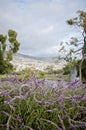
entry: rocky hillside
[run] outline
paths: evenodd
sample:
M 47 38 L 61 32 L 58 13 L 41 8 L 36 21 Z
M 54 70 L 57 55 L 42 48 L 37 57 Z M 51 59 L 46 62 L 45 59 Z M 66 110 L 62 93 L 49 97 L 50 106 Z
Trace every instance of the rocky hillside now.
M 59 69 L 61 69 L 63 67 L 63 63 L 61 63 L 57 64 L 56 61 L 57 58 L 55 57 L 34 57 L 21 54 L 16 54 L 13 56 L 13 60 L 11 62 L 14 66 L 16 69 L 16 71 L 19 71 L 26 68 L 34 68 L 35 69 L 44 71 L 48 69 L 46 68 L 53 68 L 54 70 Z

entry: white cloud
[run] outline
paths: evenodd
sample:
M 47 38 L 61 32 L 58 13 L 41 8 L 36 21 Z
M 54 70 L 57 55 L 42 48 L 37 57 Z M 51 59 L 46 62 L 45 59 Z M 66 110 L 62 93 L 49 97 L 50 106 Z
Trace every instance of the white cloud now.
M 18 33 L 18 38 L 21 44 L 20 51 L 22 53 L 35 55 L 39 56 L 44 55 L 53 55 L 57 53 L 57 49 L 54 48 L 57 47 L 58 47 L 58 43 L 67 37 L 67 35 L 71 34 L 71 35 L 75 32 L 71 30 L 73 29 L 68 27 L 70 26 L 67 26 L 65 21 L 70 18 L 75 16 L 76 15 L 76 11 L 80 9 L 83 10 L 85 9 L 86 5 L 86 4 L 85 0 L 71 0 L 73 1 L 65 0 L 62 1 L 60 0 L 19 0 L 4 0 L 0 2 L 0 33 L 2 33 L 6 34 L 7 30 L 11 28 L 12 29 L 16 30 Z
M 44 30 L 42 30 L 39 32 L 45 34 L 50 32 L 53 31 L 54 27 L 53 25 L 52 25 L 48 27 L 43 29 Z

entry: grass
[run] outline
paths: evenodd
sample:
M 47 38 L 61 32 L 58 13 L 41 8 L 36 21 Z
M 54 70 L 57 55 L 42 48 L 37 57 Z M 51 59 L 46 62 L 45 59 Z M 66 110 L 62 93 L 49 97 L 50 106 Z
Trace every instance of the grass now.
M 0 79 L 6 79 L 6 74 L 0 74 Z

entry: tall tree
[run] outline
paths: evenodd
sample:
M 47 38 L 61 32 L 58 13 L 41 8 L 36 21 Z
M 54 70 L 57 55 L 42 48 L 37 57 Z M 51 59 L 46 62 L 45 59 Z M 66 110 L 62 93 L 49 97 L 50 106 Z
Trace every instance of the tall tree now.
M 11 63 L 9 62 L 12 60 L 14 52 L 15 53 L 17 53 L 18 49 L 19 51 L 20 44 L 17 40 L 16 37 L 17 39 L 17 32 L 13 30 L 9 30 L 8 33 L 9 34 L 5 36 L 1 34 L 0 35 L 0 73 L 5 73 L 10 71 L 10 69 L 11 71 L 13 67 Z
M 66 45 L 72 45 L 72 46 L 69 51 L 70 52 L 66 53 L 65 58 L 63 55 L 63 59 L 67 59 L 65 60 L 71 63 L 73 64 L 71 65 L 74 65 L 78 62 L 76 62 L 78 58 L 79 60 L 79 56 L 76 55 L 79 55 L 81 52 L 81 61 L 79 67 L 79 73 L 81 81 L 82 79 L 82 71 L 81 67 L 82 69 L 82 64 L 84 60 L 86 57 L 86 12 L 84 11 L 78 11 L 77 14 L 78 12 L 78 16 L 74 18 L 67 20 L 67 24 L 71 26 L 77 27 L 80 31 L 81 33 L 82 38 L 79 42 L 79 39 L 75 38 L 71 38 L 71 41 L 70 42 L 66 42 Z M 61 47 L 60 51 L 66 51 L 65 48 L 64 44 L 63 46 L 64 43 L 61 43 Z
M 86 12 L 82 11 L 78 11 L 78 15 L 79 13 L 78 17 L 76 17 L 67 21 L 67 22 L 69 25 L 78 27 L 82 32 L 83 33 L 81 33 L 83 38 L 83 42 L 79 43 L 82 44 L 81 51 L 82 49 L 82 59 L 80 65 L 80 71 L 79 69 L 80 74 L 80 78 L 81 80 L 82 76 L 81 70 L 82 64 L 86 56 Z

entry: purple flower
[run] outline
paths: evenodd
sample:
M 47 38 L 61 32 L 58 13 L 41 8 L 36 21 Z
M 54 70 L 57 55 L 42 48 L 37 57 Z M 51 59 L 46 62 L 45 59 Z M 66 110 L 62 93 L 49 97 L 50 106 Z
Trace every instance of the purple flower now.
M 72 125 L 71 130 L 75 130 L 77 129 L 73 126 Z
M 75 80 L 74 82 L 70 82 L 68 88 L 75 87 L 79 82 L 80 84 L 80 80 Z
M 1 95 L 5 97 L 9 95 L 9 93 L 7 92 L 2 92 Z
M 9 100 L 5 101 L 7 104 L 11 104 L 13 102 L 17 99 L 23 99 L 23 97 L 21 96 L 15 96 L 15 97 Z
M 62 130 L 62 128 L 58 128 L 58 130 Z
M 66 107 L 64 105 L 60 105 L 60 109 L 64 109 Z
M 61 95 L 56 102 L 56 103 L 60 103 L 63 102 L 63 96 Z
M 11 105 L 9 105 L 12 110 L 16 110 L 14 109 L 16 108 Z

